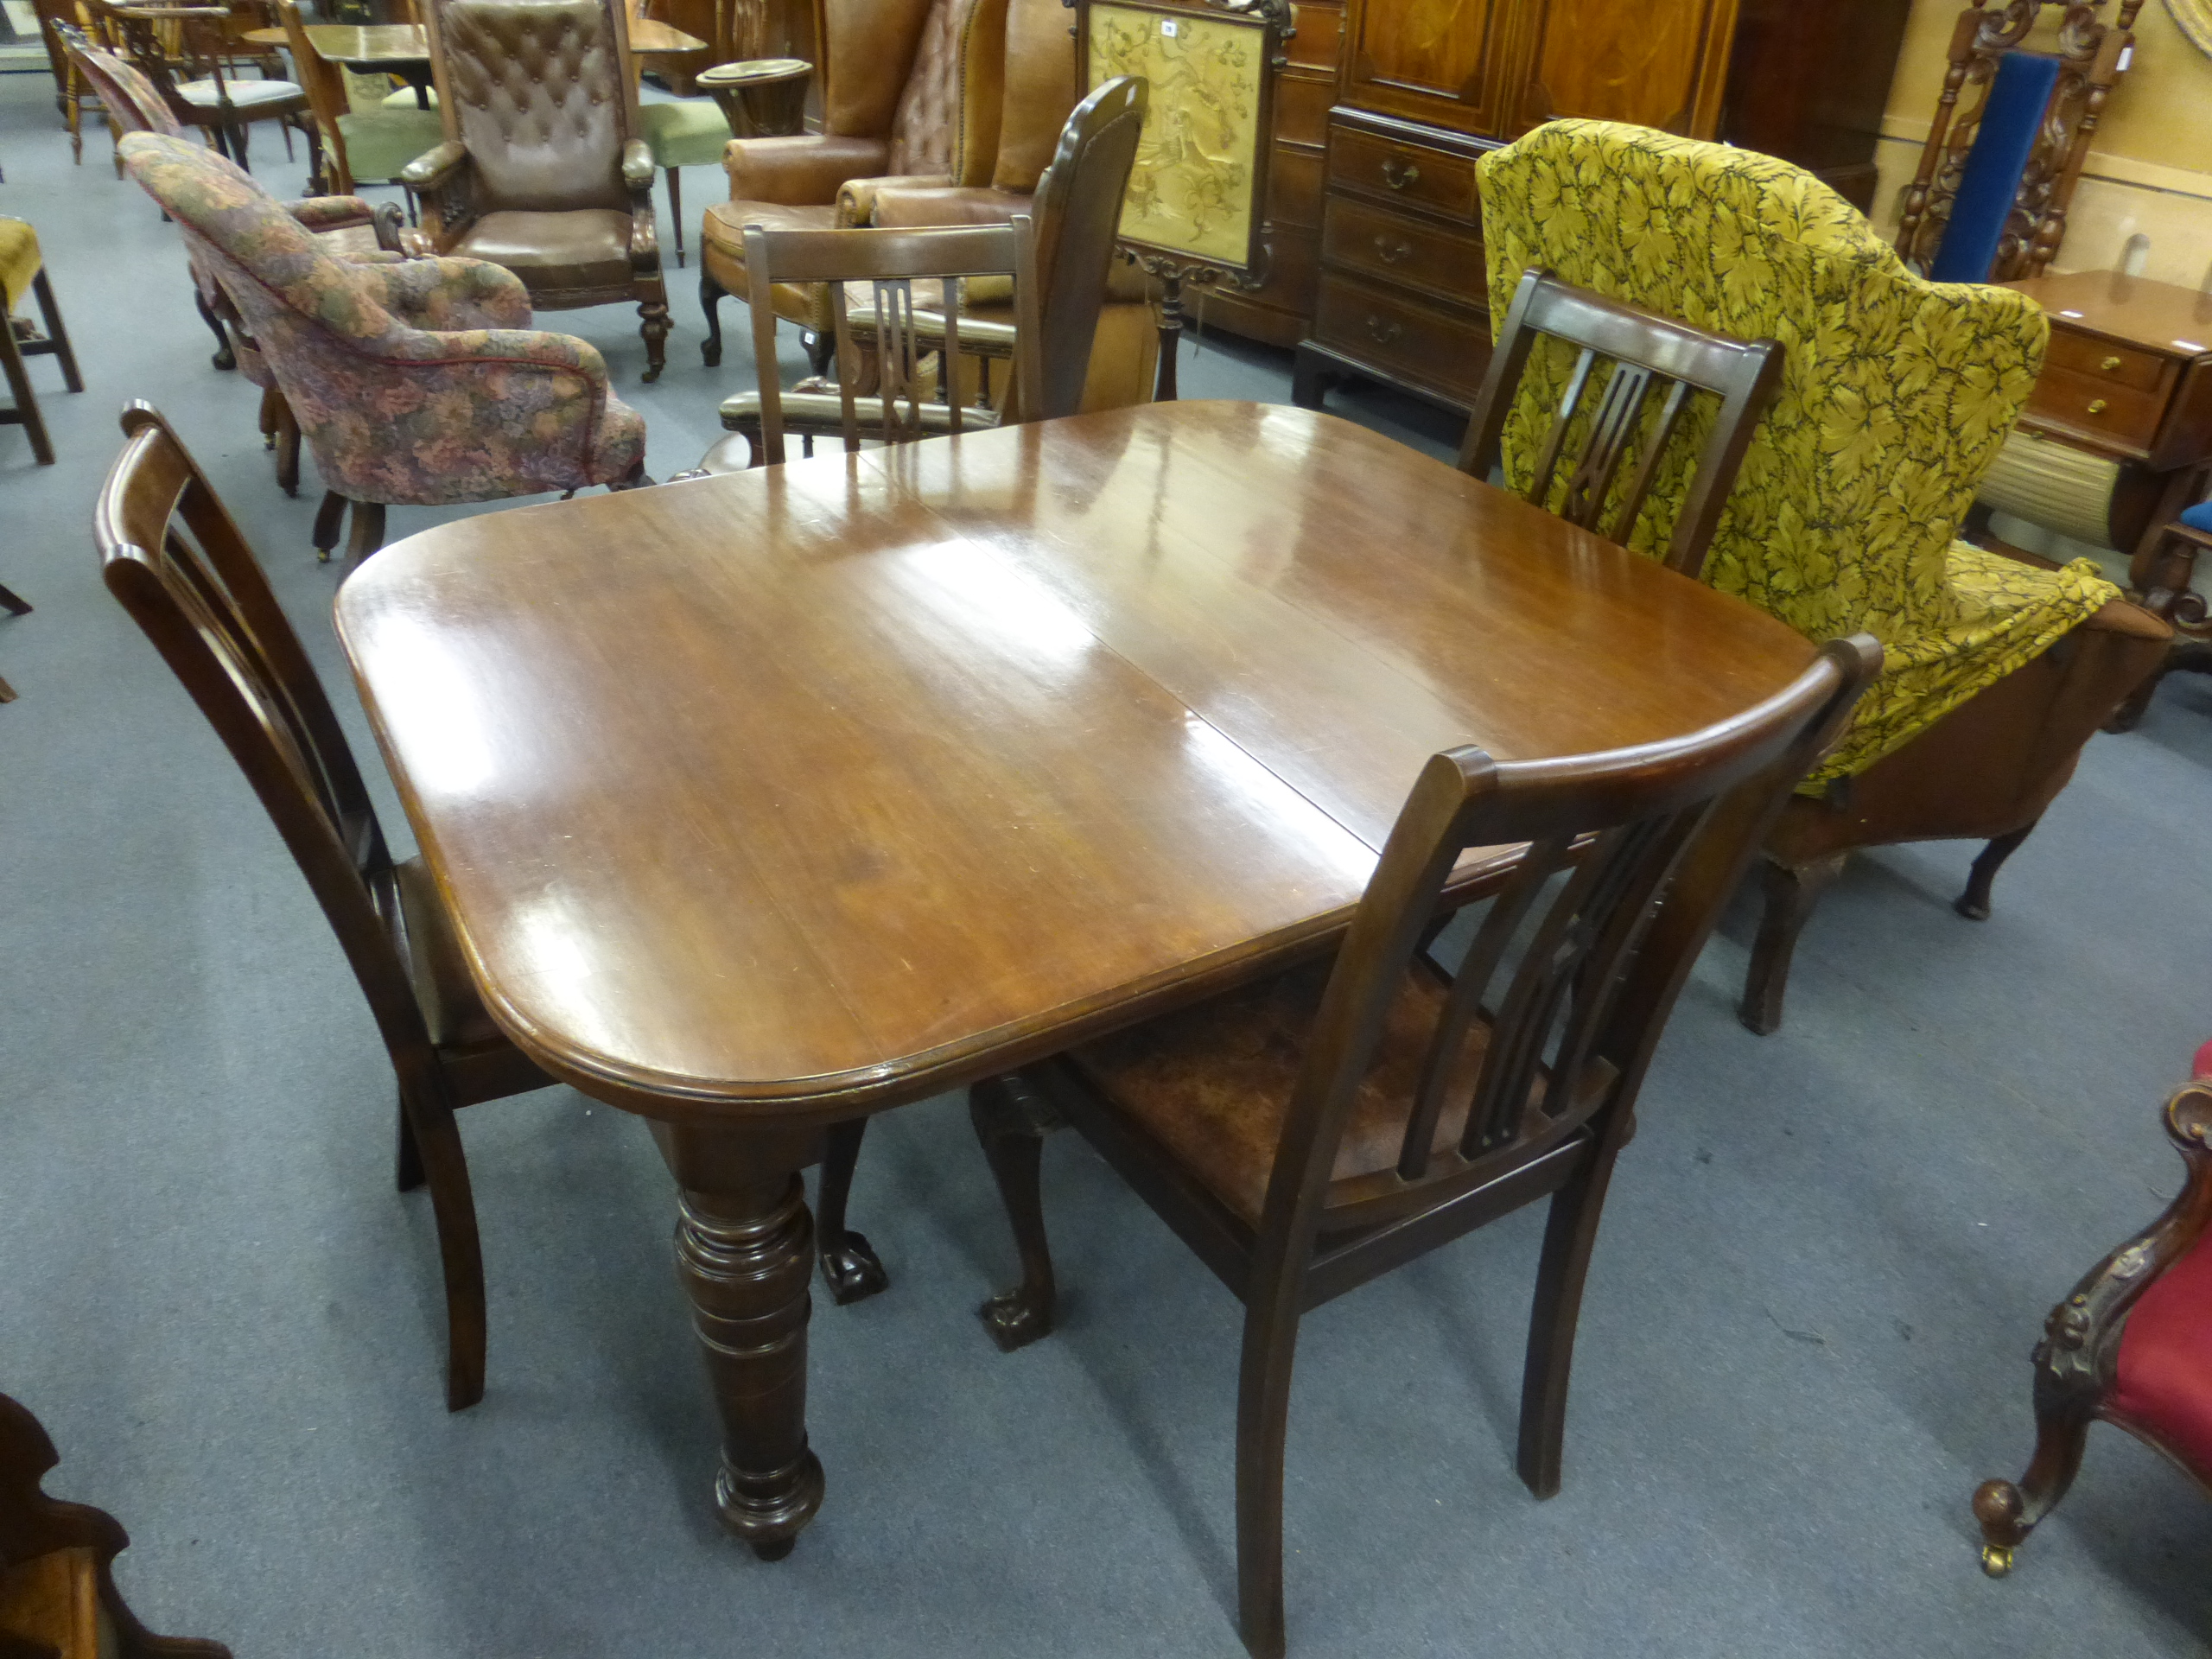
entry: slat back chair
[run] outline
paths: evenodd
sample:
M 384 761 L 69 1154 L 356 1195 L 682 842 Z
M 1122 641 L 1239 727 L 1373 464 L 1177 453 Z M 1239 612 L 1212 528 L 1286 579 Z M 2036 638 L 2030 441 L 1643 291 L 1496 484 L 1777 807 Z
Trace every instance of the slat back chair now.
M 1033 238 L 1030 218 L 1020 214 L 1007 225 L 918 229 L 772 230 L 747 226 L 746 245 L 756 363 L 760 366 L 754 464 L 784 462 L 786 427 L 840 435 L 851 452 L 865 439 L 888 443 L 997 424 L 1040 406 L 1035 343 L 1039 336 Z M 1001 411 L 968 405 L 960 375 L 938 371 L 961 354 L 957 299 L 939 308 L 943 316 L 924 334 L 914 290 L 916 281 L 938 283 L 950 299 L 967 278 L 1011 276 L 1017 336 L 1008 406 Z M 815 282 L 828 284 L 836 354 L 836 395 L 785 392 L 776 372 L 774 284 Z M 854 345 L 847 283 L 870 283 L 874 348 L 864 356 Z M 752 438 L 749 422 L 734 423 L 726 407 L 725 420 Z
M 181 123 L 207 130 L 219 151 L 245 168 L 248 163 L 248 130 L 255 121 L 276 120 L 284 134 L 288 159 L 291 154 L 290 131 L 296 126 L 309 139 L 312 173 L 320 174 L 320 142 L 303 89 L 290 81 L 237 73 L 238 46 L 232 36 L 242 21 L 225 5 L 125 5 L 111 0 L 88 0 L 107 40 L 153 83 Z
M 369 1005 L 398 1081 L 398 1185 L 428 1185 L 435 1217 L 448 1309 L 448 1405 L 458 1410 L 481 1397 L 486 1317 L 480 1260 L 467 1168 L 453 1115 L 456 1108 L 543 1086 L 550 1081 L 494 1028 L 476 1000 L 434 887 L 416 861 L 395 864 L 345 735 L 302 646 L 236 524 L 168 424 L 145 403 L 133 403 L 122 417 L 127 440 L 96 502 L 93 526 L 106 586 L 145 632 L 229 749 L 308 882 Z
M 1530 354 L 1548 338 L 1579 349 L 1573 370 L 1536 455 L 1524 498 L 1582 527 L 1627 545 L 1662 465 L 1680 461 L 1671 453 L 1696 392 L 1712 393 L 1719 402 L 1699 448 L 1688 492 L 1672 529 L 1665 561 L 1670 568 L 1696 577 L 1756 427 L 1778 388 L 1783 357 L 1778 341 L 1738 341 L 1631 308 L 1530 270 L 1522 277 L 1504 321 L 1459 453 L 1459 468 L 1483 479 L 1499 465 L 1506 426 Z M 1593 404 L 1585 402 L 1602 360 L 1607 371 Z
M 1283 1652 L 1281 1548 L 1282 1459 L 1292 1360 L 1303 1313 L 1540 1197 L 1553 1198 L 1531 1316 L 1520 1425 L 1519 1472 L 1538 1497 L 1558 1490 L 1567 1382 L 1580 1298 L 1606 1186 L 1652 1052 L 1713 919 L 1790 789 L 1836 733 L 1881 660 L 1878 645 L 1863 636 L 1831 644 L 1792 685 L 1735 718 L 1677 741 L 1605 753 L 1516 763 L 1464 747 L 1433 756 L 1414 784 L 1336 957 L 1097 1041 L 1016 1077 L 977 1086 L 971 1108 L 1024 1253 L 1024 1285 L 984 1308 L 987 1323 L 1016 1317 L 1031 1338 L 1050 1328 L 1052 1284 L 1036 1186 L 1035 1127 L 1057 1113 L 1077 1126 L 1246 1305 L 1237 1450 L 1238 1575 L 1242 1632 L 1255 1656 Z M 1456 976 L 1432 954 L 1449 876 L 1465 850 L 1527 842 L 1526 859 L 1494 899 Z

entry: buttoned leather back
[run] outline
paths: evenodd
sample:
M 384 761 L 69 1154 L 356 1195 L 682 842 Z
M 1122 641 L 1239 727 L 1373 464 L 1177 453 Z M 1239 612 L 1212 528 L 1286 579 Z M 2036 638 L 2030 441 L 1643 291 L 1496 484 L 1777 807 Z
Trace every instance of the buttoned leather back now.
M 816 0 L 816 38 L 821 42 L 824 131 L 836 136 L 880 138 L 887 136 L 912 71 L 923 29 L 933 12 L 931 0 Z
M 1001 122 L 991 186 L 1016 194 L 1033 193 L 1060 141 L 1062 129 L 1077 103 L 1076 43 L 1070 32 L 1070 12 L 1060 0 L 1008 0 L 1006 24 L 1006 51 Z
M 620 174 L 621 146 L 634 125 L 628 107 L 631 84 L 625 40 L 607 0 L 447 0 L 435 8 L 437 80 L 447 135 L 468 149 L 475 169 L 479 211 L 555 212 L 607 208 L 626 212 L 631 203 Z

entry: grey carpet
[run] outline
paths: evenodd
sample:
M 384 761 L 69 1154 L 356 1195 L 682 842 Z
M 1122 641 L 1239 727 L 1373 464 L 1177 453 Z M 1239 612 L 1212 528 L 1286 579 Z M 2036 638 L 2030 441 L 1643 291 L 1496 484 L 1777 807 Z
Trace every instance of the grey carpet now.
M 1069 1295 L 1062 1332 L 1012 1358 L 990 1348 L 970 1311 L 1011 1266 L 989 1180 L 954 1098 L 905 1109 L 872 1129 L 854 1205 L 894 1275 L 888 1295 L 814 1317 L 811 1425 L 829 1500 L 791 1559 L 766 1567 L 718 1535 L 708 1503 L 713 1421 L 669 1261 L 670 1189 L 639 1125 L 559 1089 L 466 1116 L 490 1282 L 488 1397 L 458 1417 L 442 1409 L 439 1303 L 428 1207 L 391 1190 L 391 1084 L 368 1017 L 304 886 L 213 738 L 97 582 L 86 518 L 126 398 L 148 397 L 175 418 L 252 539 L 359 732 L 326 614 L 336 577 L 307 548 L 315 491 L 281 497 L 255 435 L 253 388 L 209 369 L 174 228 L 108 167 L 103 134 L 73 169 L 43 80 L 0 83 L 0 209 L 37 223 L 90 387 L 67 397 L 49 359 L 34 365 L 62 464 L 38 469 L 20 432 L 0 428 L 0 576 L 39 607 L 0 626 L 0 669 L 22 695 L 0 715 L 0 1386 L 40 1413 L 64 1452 L 55 1491 L 112 1510 L 134 1534 L 119 1581 L 156 1628 L 222 1637 L 241 1655 L 1234 1655 L 1230 1460 L 1237 1310 L 1191 1255 L 1072 1139 L 1047 1147 L 1047 1202 Z M 2080 1485 L 2002 1583 L 1980 1574 L 1967 1497 L 1982 1477 L 2019 1472 L 2031 1442 L 2026 1353 L 2046 1309 L 2099 1255 L 2157 1211 L 2177 1182 L 2154 1111 L 2211 1027 L 2203 826 L 2212 816 L 2212 684 L 2171 684 L 2138 734 L 2092 742 L 2077 779 L 2004 874 L 1986 925 L 1950 913 L 1972 848 L 1916 846 L 1859 859 L 1811 925 L 1781 1033 L 1758 1040 L 1732 1019 L 1749 917 L 1734 915 L 1681 1001 L 1612 1197 L 1584 1312 L 1562 1494 L 1540 1506 L 1512 1475 L 1513 1421 L 1538 1218 L 1502 1224 L 1321 1311 L 1304 1333 L 1288 1465 L 1289 1621 L 1297 1655 L 2171 1655 L 2199 1651 L 2212 1616 L 2206 1503 L 2184 1478 L 2118 1432 L 2097 1430 Z M 664 477 L 718 436 L 715 404 L 751 377 L 737 306 L 724 368 L 702 371 L 690 273 L 677 273 L 670 372 L 652 388 L 626 308 L 548 319 L 595 342 L 652 423 L 651 470 Z M 1223 346 L 1186 365 L 1190 395 L 1286 395 L 1283 354 Z M 1336 408 L 1439 449 L 1452 424 L 1417 405 L 1379 397 Z M 303 174 L 263 137 L 257 170 L 286 194 Z M 707 168 L 689 179 L 695 213 L 720 181 Z M 395 537 L 435 517 L 395 508 Z

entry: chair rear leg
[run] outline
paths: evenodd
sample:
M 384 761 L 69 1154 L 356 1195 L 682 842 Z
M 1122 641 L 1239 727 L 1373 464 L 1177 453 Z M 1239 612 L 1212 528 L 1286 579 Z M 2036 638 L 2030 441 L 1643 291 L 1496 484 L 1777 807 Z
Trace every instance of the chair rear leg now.
M 2066 1494 L 2079 1470 L 2090 1419 L 2079 1407 L 2050 1406 L 2037 1399 L 2037 1440 L 2029 1468 L 2018 1484 L 1997 1478 L 1982 1483 L 1974 1493 L 1973 1510 L 1984 1537 L 1980 1560 L 1986 1573 L 2002 1578 L 2011 1570 L 2014 1549 Z
M 1580 1310 L 1589 1262 L 1618 1147 L 1610 1139 L 1600 1145 L 1580 1173 L 1552 1197 L 1532 1307 L 1518 1435 L 1516 1468 L 1525 1484 L 1539 1500 L 1555 1496 L 1560 1486 L 1565 1414 Z
M 42 267 L 35 276 L 34 289 L 46 332 L 62 371 L 67 390 L 73 393 L 82 393 L 84 384 L 67 330 L 53 294 L 48 274 Z
M 32 388 L 10 319 L 0 315 L 0 373 L 4 373 L 14 404 L 14 414 L 9 423 L 23 425 L 38 465 L 54 465 L 55 455 Z
M 195 305 L 202 320 L 218 340 L 219 348 L 211 359 L 213 368 L 226 372 L 234 370 L 237 365 L 232 342 L 226 329 L 210 305 L 205 294 L 194 283 Z
M 1957 913 L 1967 919 L 1986 920 L 1991 913 L 1991 887 L 2000 868 L 2033 831 L 2037 820 L 2012 832 L 1992 839 L 1973 861 L 1966 887 L 1953 906 Z
M 467 1163 L 453 1110 L 442 1100 L 421 1089 L 409 1090 L 403 1083 L 401 1096 L 434 1211 L 447 1300 L 448 1351 L 447 1390 L 448 1410 L 459 1411 L 481 1400 L 486 1369 L 486 1313 L 479 1236 Z
M 318 508 L 312 532 L 312 543 L 315 547 L 319 562 L 327 563 L 337 543 L 344 520 L 347 499 L 334 491 L 327 492 Z
M 887 1274 L 866 1237 L 845 1226 L 851 1184 L 867 1125 L 866 1118 L 831 1126 L 827 1134 L 816 1207 L 817 1257 L 822 1274 L 834 1301 L 842 1306 L 868 1298 L 887 1287 Z
M 993 1341 L 1004 1352 L 1013 1351 L 1051 1332 L 1054 1324 L 1056 1286 L 1041 1205 L 1039 1174 L 1042 1137 L 1055 1119 L 1044 1098 L 1021 1077 L 1010 1076 L 988 1079 L 973 1086 L 969 1093 L 971 1122 L 998 1188 L 1019 1252 L 1022 1273 L 1020 1286 L 988 1298 L 977 1312 Z
M 674 233 L 674 242 L 679 269 L 685 268 L 686 259 L 683 238 L 683 219 L 681 201 L 680 169 L 672 166 L 665 168 Z
M 1744 996 L 1738 1012 L 1741 1022 L 1757 1034 L 1769 1034 L 1780 1025 L 1789 973 L 1797 939 L 1820 897 L 1840 874 L 1848 855 L 1837 855 L 1793 868 L 1770 858 L 1763 859 L 1764 912 L 1749 967 Z
M 705 268 L 702 252 L 702 267 L 699 284 L 700 301 L 706 324 L 707 337 L 702 347 L 704 367 L 719 367 L 722 352 L 721 333 L 717 307 L 727 293 Z
M 1236 1482 L 1237 1574 L 1240 1634 L 1253 1659 L 1282 1659 L 1286 1643 L 1282 1570 L 1283 1467 L 1290 1386 L 1299 1320 L 1294 1298 L 1272 1295 L 1256 1287 L 1247 1311 L 1239 1381 Z

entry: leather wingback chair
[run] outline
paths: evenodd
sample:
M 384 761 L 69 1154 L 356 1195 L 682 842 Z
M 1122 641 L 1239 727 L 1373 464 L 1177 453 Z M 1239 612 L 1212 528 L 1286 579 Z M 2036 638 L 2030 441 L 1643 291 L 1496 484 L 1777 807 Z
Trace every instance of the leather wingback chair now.
M 1141 122 L 1146 99 L 1141 83 L 1112 109 L 1102 104 L 1103 86 L 1064 116 L 1047 179 L 1036 162 L 1035 125 L 1060 97 L 1049 90 L 1052 62 L 1065 61 L 1071 85 L 1073 64 L 1060 0 L 1008 0 L 1007 94 L 997 167 L 986 186 L 963 186 L 896 177 L 849 182 L 840 193 L 838 222 L 890 228 L 1001 222 L 1027 213 L 1035 221 L 1047 348 L 1071 327 L 1088 332 L 1087 370 L 1071 405 L 1047 386 L 1047 413 L 1085 412 L 1141 404 L 1151 398 L 1160 345 L 1147 280 L 1133 264 L 1114 257 L 1115 234 L 1137 139 L 1120 127 Z M 1090 164 L 1085 157 L 1110 149 L 1119 160 L 1110 168 Z M 1047 354 L 1048 380 L 1064 366 L 1065 356 Z M 1065 248 L 1075 264 L 1062 274 L 1057 262 Z M 1071 314 L 1065 302 L 1079 296 L 1084 311 Z
M 428 32 L 445 142 L 410 166 L 401 179 L 423 196 L 423 219 L 440 253 L 485 260 L 513 271 L 538 309 L 566 309 L 634 300 L 639 305 L 651 382 L 662 372 L 669 321 L 652 197 L 655 170 L 649 146 L 639 135 L 636 84 L 621 0 L 435 0 Z
M 1859 213 L 1808 173 L 1769 156 L 1611 123 L 1560 120 L 1485 156 L 1479 169 L 1493 315 L 1500 318 L 1527 269 L 1738 340 L 1777 339 L 1786 346 L 1780 395 L 1747 448 L 1738 484 L 1718 522 L 1701 575 L 1818 639 L 1867 631 L 1884 645 L 1886 664 L 1840 743 L 1800 788 L 1764 842 L 1765 909 L 1740 1014 L 1754 1032 L 1776 1027 L 1794 943 L 1816 898 L 1857 848 L 1946 837 L 1986 840 L 1957 910 L 1986 918 L 1991 879 L 2072 774 L 2082 746 L 2164 653 L 2171 631 L 2082 562 L 2063 569 L 2024 562 L 1955 539 L 1978 484 L 2017 418 L 2039 370 L 2049 325 L 2032 301 L 2007 289 L 1931 283 L 1909 271 Z M 1503 435 L 1508 484 L 1524 489 L 1573 358 L 1565 350 L 1533 357 Z M 1682 493 L 1680 477 L 1652 492 L 1630 545 L 1656 553 Z
M 721 361 L 718 301 L 749 289 L 743 260 L 744 227 L 752 224 L 771 229 L 829 228 L 838 225 L 838 192 L 851 181 L 893 175 L 949 185 L 990 184 L 999 158 L 1007 63 L 1007 0 L 815 0 L 823 116 L 821 133 L 731 141 L 724 155 L 730 198 L 705 210 L 701 232 L 701 298 L 709 329 L 703 359 L 710 368 Z M 827 364 L 829 315 L 827 296 L 810 284 L 777 289 L 777 314 L 806 329 L 817 372 Z M 1071 75 L 1050 72 L 1066 85 L 1066 101 L 1052 116 L 1041 154 L 1029 174 L 1032 188 L 1073 99 Z
M 466 258 L 420 258 L 369 264 L 331 257 L 289 212 L 244 172 L 181 138 L 140 133 L 122 141 L 128 171 L 178 223 L 194 255 L 229 294 L 266 360 L 330 491 L 316 527 L 319 548 L 334 542 L 336 512 L 353 503 L 353 555 L 358 561 L 381 543 L 385 505 L 434 505 L 644 481 L 645 422 L 610 392 L 605 362 L 588 342 L 534 329 L 524 286 L 499 266 Z

